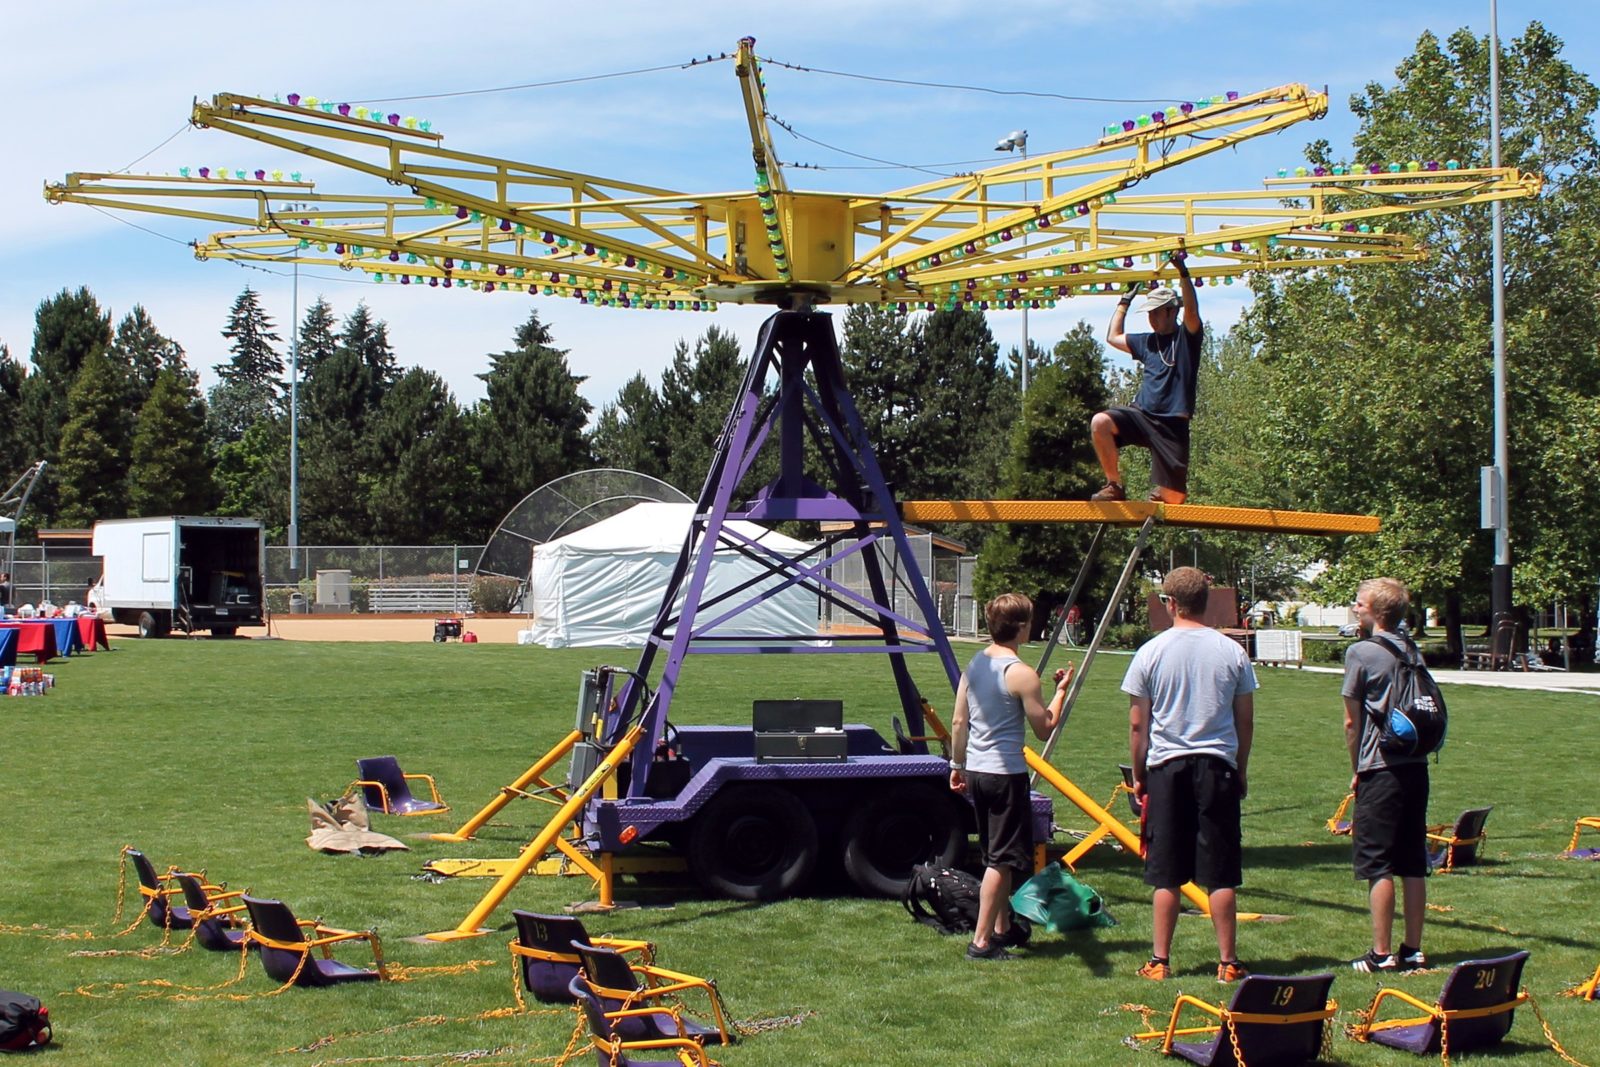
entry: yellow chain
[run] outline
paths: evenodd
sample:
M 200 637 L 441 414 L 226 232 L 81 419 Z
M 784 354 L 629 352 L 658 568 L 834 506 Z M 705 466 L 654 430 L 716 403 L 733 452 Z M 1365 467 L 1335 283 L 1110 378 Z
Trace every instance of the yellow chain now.
M 1567 1052 L 1555 1036 L 1551 1027 L 1531 992 L 1525 989 L 1529 1003 L 1537 1018 L 1552 1049 L 1563 1061 L 1576 1067 L 1587 1067 Z
M 1236 1028 L 1233 1023 L 1231 1013 L 1224 1011 L 1222 1015 L 1222 1025 L 1230 1043 L 1237 1067 L 1247 1067 L 1240 1047 Z

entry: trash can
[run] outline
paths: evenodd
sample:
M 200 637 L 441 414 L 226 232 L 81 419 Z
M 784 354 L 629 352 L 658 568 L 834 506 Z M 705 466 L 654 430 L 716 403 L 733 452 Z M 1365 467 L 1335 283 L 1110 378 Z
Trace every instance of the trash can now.
M 298 591 L 292 591 L 289 596 L 289 611 L 290 615 L 308 614 L 310 609 L 309 601 L 304 594 Z

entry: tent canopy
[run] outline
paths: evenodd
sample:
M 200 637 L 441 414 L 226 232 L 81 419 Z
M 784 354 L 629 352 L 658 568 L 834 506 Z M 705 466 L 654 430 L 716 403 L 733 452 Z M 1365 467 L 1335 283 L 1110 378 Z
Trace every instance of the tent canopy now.
M 646 502 L 570 534 L 534 547 L 530 580 L 534 616 L 532 641 L 547 647 L 642 647 L 649 635 L 694 514 L 694 504 Z M 769 592 L 765 599 L 711 631 L 718 636 L 736 635 L 769 638 L 815 638 L 818 621 L 818 596 L 795 585 L 774 593 L 783 583 L 775 578 L 758 582 L 719 605 L 723 611 Z M 728 547 L 720 547 L 713 557 L 704 597 L 714 597 L 765 573 L 761 565 Z M 738 534 L 789 557 L 802 555 L 810 546 L 751 522 L 730 522 L 729 527 Z

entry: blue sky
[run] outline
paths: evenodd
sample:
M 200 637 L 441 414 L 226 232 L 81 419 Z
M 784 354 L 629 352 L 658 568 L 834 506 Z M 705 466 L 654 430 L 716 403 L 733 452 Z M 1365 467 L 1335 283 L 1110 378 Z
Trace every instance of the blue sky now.
M 291 304 L 290 276 L 195 259 L 181 243 L 209 232 L 200 224 L 132 217 L 148 234 L 83 206 L 45 204 L 41 185 L 74 170 L 118 170 L 147 153 L 135 171 L 165 173 L 195 165 L 299 168 L 326 189 L 354 189 L 352 181 L 311 161 L 272 156 L 264 146 L 185 126 L 192 97 L 222 92 L 304 94 L 355 102 L 522 84 L 667 65 L 732 50 L 739 36 L 756 36 L 758 55 L 786 63 L 878 77 L 1109 98 L 1178 100 L 1300 81 L 1331 92 L 1329 117 L 1174 172 L 1164 189 L 1252 188 L 1318 136 L 1347 147 L 1355 128 L 1347 99 L 1370 81 L 1388 82 L 1423 31 L 1488 30 L 1488 0 L 1351 0 L 1315 7 L 1272 0 L 1149 0 L 1136 6 L 1068 0 L 1015 0 L 1001 8 L 936 0 L 908 9 L 833 0 L 692 14 L 693 6 L 618 1 L 601 5 L 330 3 L 311 7 L 147 2 L 15 6 L 8 11 L 0 51 L 0 88 L 11 105 L 2 222 L 9 250 L 0 269 L 0 341 L 26 362 L 37 303 L 65 287 L 87 285 L 118 319 L 137 301 L 183 346 L 206 387 L 228 352 L 219 331 L 235 295 L 250 283 L 288 338 Z M 694 191 L 737 189 L 749 185 L 748 141 L 732 65 L 722 63 L 575 85 L 422 100 L 404 106 L 445 134 L 445 146 Z M 1001 161 L 992 146 L 1012 129 L 1027 129 L 1032 152 L 1089 144 L 1105 124 L 1149 109 L 1135 104 L 1082 102 L 889 84 L 767 66 L 770 109 L 810 139 L 892 163 L 981 165 Z M 482 396 L 478 374 L 526 315 L 529 298 L 382 287 L 335 270 L 301 271 L 301 310 L 320 293 L 342 318 L 362 299 L 388 324 L 399 362 L 438 371 L 465 404 Z M 656 379 L 680 337 L 692 339 L 714 321 L 750 344 L 765 309 L 726 307 L 714 316 L 589 308 L 556 298 L 536 303 L 598 410 L 637 369 Z M 1508 40 L 1537 18 L 1564 40 L 1567 60 L 1600 79 L 1600 3 L 1499 0 L 1499 33 Z M 783 159 L 850 169 L 790 172 L 793 187 L 876 192 L 915 183 L 917 171 L 860 168 L 862 160 L 775 132 Z M 1082 316 L 1099 327 L 1112 305 L 1089 299 L 1030 316 L 1033 342 L 1051 344 Z M 1206 292 L 1202 309 L 1215 326 L 1233 323 L 1245 298 L 1237 288 Z M 991 329 L 1005 348 L 1020 343 L 1020 315 L 992 312 Z

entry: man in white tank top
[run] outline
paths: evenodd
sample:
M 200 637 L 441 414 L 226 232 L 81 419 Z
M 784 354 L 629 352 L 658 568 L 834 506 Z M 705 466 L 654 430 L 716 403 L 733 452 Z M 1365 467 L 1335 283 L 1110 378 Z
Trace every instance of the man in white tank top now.
M 1020 660 L 1017 647 L 1026 638 L 1034 610 L 1028 596 L 1008 592 L 987 603 L 985 613 L 992 643 L 972 657 L 958 687 L 952 722 L 950 784 L 953 791 L 972 798 L 985 868 L 981 886 L 978 921 L 966 955 L 973 960 L 1003 960 L 1011 957 L 1006 947 L 1020 942 L 1014 939 L 1009 901 L 1016 875 L 1028 876 L 1032 872 L 1033 832 L 1026 762 L 1023 753 L 1026 724 L 1040 740 L 1046 740 L 1062 717 L 1068 671 L 1056 671 L 1057 693 L 1048 708 L 1043 705 L 1040 677 Z

